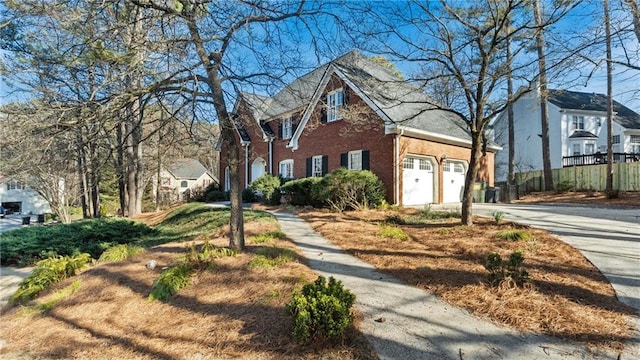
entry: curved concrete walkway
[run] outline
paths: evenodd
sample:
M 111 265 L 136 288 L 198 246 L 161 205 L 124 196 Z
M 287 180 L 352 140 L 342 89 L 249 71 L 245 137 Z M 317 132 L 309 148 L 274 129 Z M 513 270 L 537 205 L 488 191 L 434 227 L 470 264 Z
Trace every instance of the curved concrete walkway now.
M 359 260 L 336 247 L 314 231 L 306 222 L 293 214 L 274 212 L 282 230 L 301 248 L 309 262 L 310 267 L 325 276 L 332 276 L 338 279 L 356 295 L 356 305 L 364 317 L 361 328 L 373 345 L 381 359 L 522 359 L 526 360 L 541 359 L 639 359 L 640 355 L 638 341 L 628 347 L 623 354 L 591 352 L 583 346 L 566 342 L 547 336 L 520 333 L 476 317 L 421 290 L 407 285 L 389 275 L 379 272 L 372 266 Z

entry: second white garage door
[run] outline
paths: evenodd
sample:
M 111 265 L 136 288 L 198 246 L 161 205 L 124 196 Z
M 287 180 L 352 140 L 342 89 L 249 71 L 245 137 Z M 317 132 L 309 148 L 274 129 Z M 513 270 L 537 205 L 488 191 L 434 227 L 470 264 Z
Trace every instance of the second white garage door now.
M 432 164 L 428 159 L 409 156 L 403 160 L 403 205 L 420 205 L 433 203 L 433 195 L 434 173 Z
M 448 203 L 461 202 L 465 179 L 465 170 L 464 163 L 459 161 L 451 161 L 449 160 L 444 162 L 443 167 L 443 203 Z

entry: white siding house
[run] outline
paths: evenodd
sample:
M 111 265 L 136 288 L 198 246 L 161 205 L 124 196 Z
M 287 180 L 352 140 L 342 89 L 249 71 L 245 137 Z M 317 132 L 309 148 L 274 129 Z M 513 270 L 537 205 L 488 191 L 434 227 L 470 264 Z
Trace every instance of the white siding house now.
M 7 177 L 0 176 L 0 203 L 2 207 L 14 213 L 29 214 L 40 214 L 51 213 L 50 205 L 41 195 L 26 185 Z
M 563 157 L 578 155 L 587 155 L 599 153 L 607 154 L 606 96 L 601 94 L 577 92 L 564 90 L 549 90 L 548 110 L 549 118 L 549 141 L 552 168 L 561 168 L 563 164 Z M 514 118 L 515 156 L 516 173 L 543 169 L 539 91 L 532 90 L 519 99 L 513 106 Z M 631 153 L 640 154 L 640 115 L 619 103 L 614 101 L 613 146 L 613 153 Z M 504 149 L 496 153 L 496 182 L 505 181 L 508 173 L 508 156 L 509 152 L 507 111 L 499 115 L 493 125 L 494 141 Z

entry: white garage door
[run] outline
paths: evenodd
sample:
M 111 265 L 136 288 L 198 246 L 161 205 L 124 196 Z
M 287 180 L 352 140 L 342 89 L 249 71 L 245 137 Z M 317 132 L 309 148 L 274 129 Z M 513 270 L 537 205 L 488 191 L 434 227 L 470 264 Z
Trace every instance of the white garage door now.
M 443 165 L 443 203 L 448 203 L 461 202 L 465 180 L 465 168 L 463 162 L 453 161 L 445 161 Z
M 433 203 L 433 194 L 434 174 L 433 167 L 430 161 L 424 158 L 413 157 L 409 156 L 403 160 L 403 205 L 419 205 Z

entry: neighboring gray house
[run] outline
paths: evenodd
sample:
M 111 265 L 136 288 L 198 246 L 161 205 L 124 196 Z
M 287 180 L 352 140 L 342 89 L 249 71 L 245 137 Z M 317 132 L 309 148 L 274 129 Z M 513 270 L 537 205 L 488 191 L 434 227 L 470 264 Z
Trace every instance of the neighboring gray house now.
M 28 214 L 40 214 L 51 213 L 50 205 L 41 195 L 26 185 L 18 181 L 6 176 L 0 175 L 0 203 L 2 207 L 13 213 Z
M 198 160 L 186 158 L 175 161 L 164 169 L 162 169 L 160 174 L 161 180 L 161 192 L 173 194 L 173 199 L 178 201 L 185 200 L 185 192 L 191 194 L 196 191 L 201 191 L 213 183 L 219 183 Z
M 607 150 L 607 97 L 602 94 L 550 89 L 548 103 L 551 168 L 560 168 L 564 166 L 602 163 Z M 542 154 L 540 110 L 540 93 L 534 89 L 518 100 L 513 106 L 514 115 L 516 172 L 524 172 L 542 169 Z M 614 100 L 613 145 L 613 152 L 618 154 L 614 160 L 618 162 L 635 160 L 635 154 L 640 154 L 640 115 Z M 503 150 L 496 153 L 496 182 L 505 181 L 508 167 L 508 126 L 506 111 L 499 115 L 493 125 L 495 142 L 502 146 Z

